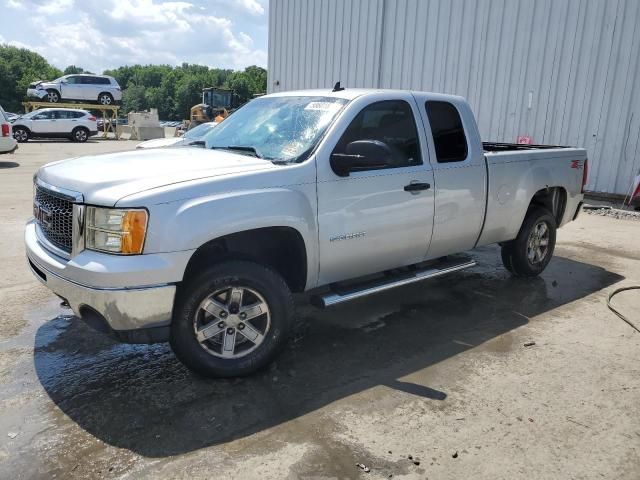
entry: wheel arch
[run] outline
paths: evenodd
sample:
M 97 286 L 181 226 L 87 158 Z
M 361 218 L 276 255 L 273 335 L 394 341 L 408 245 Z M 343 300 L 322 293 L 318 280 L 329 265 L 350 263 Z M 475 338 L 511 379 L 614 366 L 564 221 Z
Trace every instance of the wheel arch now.
M 561 186 L 556 186 L 552 187 L 546 187 L 534 193 L 529 203 L 525 217 L 531 209 L 537 206 L 542 207 L 548 210 L 556 220 L 556 226 L 559 227 L 562 222 L 566 208 L 567 202 L 567 192 L 565 188 Z
M 287 226 L 274 226 L 246 230 L 222 236 L 211 240 L 200 246 L 192 255 L 186 267 L 183 279 L 191 278 L 213 264 L 232 259 L 253 261 L 270 267 L 282 276 L 292 292 L 301 292 L 305 290 L 307 283 L 308 266 L 307 249 L 302 234 L 294 228 Z
M 31 129 L 28 127 L 24 125 L 12 125 L 12 131 L 14 131 L 17 129 L 21 129 L 25 130 L 30 134 L 32 133 Z

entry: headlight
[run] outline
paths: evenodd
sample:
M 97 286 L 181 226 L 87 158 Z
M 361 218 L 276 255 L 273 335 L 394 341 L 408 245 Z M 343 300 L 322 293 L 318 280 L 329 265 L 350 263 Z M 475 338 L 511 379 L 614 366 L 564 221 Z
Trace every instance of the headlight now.
M 142 253 L 145 238 L 148 215 L 145 209 L 114 209 L 95 207 L 87 207 L 86 211 L 85 234 L 85 248 L 93 250 L 119 254 L 138 254 Z

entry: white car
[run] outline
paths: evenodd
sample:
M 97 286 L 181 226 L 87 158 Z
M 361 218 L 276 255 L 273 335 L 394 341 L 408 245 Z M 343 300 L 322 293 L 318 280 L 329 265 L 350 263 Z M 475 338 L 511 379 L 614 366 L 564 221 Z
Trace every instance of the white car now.
M 4 111 L 0 105 L 0 153 L 13 153 L 17 148 L 17 144 L 16 140 L 12 137 L 12 126 Z
M 27 91 L 27 96 L 52 103 L 71 100 L 90 102 L 96 102 L 103 105 L 112 105 L 122 100 L 122 92 L 118 83 L 113 77 L 101 75 L 78 74 L 76 75 L 66 75 L 50 82 L 43 81 L 39 81 L 31 83 Z
M 219 122 L 208 122 L 197 126 L 188 131 L 181 137 L 160 138 L 149 140 L 140 143 L 135 147 L 138 149 L 143 149 L 158 148 L 174 146 L 187 146 L 195 144 L 204 147 L 205 143 L 195 143 L 198 142 L 204 142 L 204 138 Z
M 89 137 L 97 134 L 97 118 L 87 111 L 77 109 L 47 108 L 45 109 L 35 110 L 20 117 L 13 122 L 13 137 L 19 142 L 25 142 L 32 138 L 68 138 L 73 141 L 80 142 L 86 142 Z

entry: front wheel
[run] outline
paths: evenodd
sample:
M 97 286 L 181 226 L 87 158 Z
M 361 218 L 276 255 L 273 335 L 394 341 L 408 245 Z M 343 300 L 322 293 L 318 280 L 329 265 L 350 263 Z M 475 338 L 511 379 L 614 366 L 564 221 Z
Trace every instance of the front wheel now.
M 549 211 L 541 207 L 536 207 L 528 212 L 516 239 L 503 244 L 501 253 L 504 266 L 515 276 L 532 277 L 539 275 L 547 266 L 550 261 L 554 251 L 556 240 L 556 220 Z
M 56 90 L 51 89 L 47 91 L 47 95 L 46 97 L 48 102 L 51 103 L 58 103 L 60 99 L 60 95 L 59 94 Z
M 294 305 L 291 293 L 283 278 L 268 267 L 250 261 L 228 261 L 213 266 L 194 278 L 185 282 L 180 289 L 171 327 L 170 343 L 175 354 L 186 366 L 200 374 L 211 377 L 227 377 L 247 375 L 265 366 L 272 361 L 285 344 L 292 325 Z

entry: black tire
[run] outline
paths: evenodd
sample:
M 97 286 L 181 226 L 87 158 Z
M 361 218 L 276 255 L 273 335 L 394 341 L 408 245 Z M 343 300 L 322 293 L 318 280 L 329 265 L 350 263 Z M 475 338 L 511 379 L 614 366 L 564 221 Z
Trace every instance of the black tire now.
M 97 100 L 99 104 L 107 106 L 114 105 L 114 100 L 113 96 L 109 93 L 108 92 L 104 92 L 100 94 L 99 93 L 98 99 L 99 100 Z
M 89 130 L 83 127 L 77 127 L 75 128 L 74 128 L 71 134 L 71 140 L 75 142 L 82 143 L 86 142 L 88 139 L 90 134 Z
M 544 271 L 551 259 L 555 248 L 557 224 L 555 219 L 549 211 L 541 207 L 536 207 L 529 210 L 516 239 L 503 244 L 501 252 L 502 260 L 506 269 L 516 276 L 523 277 L 535 277 Z M 545 227 L 547 234 L 543 239 L 540 233 Z
M 60 95 L 58 91 L 54 89 L 50 89 L 48 90 L 47 91 L 47 101 L 50 103 L 58 103 L 60 100 Z
M 170 341 L 171 346 L 178 359 L 193 371 L 208 377 L 231 377 L 247 375 L 261 369 L 271 362 L 285 345 L 291 329 L 294 313 L 294 302 L 289 288 L 281 276 L 269 268 L 251 261 L 231 260 L 214 265 L 195 277 L 184 282 L 178 293 L 171 326 Z M 201 309 L 202 304 L 216 292 L 232 287 L 258 292 L 266 304 L 267 310 L 268 326 L 259 345 L 245 344 L 255 349 L 246 353 L 240 352 L 238 358 L 222 358 L 221 353 L 226 340 L 227 330 L 233 323 L 233 310 L 229 308 L 226 319 L 210 317 L 208 322 L 201 328 L 217 325 L 221 332 L 200 343 L 197 337 L 198 319 L 205 315 Z M 241 334 L 241 325 L 236 324 L 234 342 L 250 342 L 247 337 L 241 336 L 236 339 L 237 334 Z M 243 311 L 241 307 L 240 313 L 236 310 L 235 322 Z M 243 344 L 234 343 L 234 354 L 236 347 Z
M 18 126 L 17 127 L 13 127 L 13 136 L 16 141 L 20 143 L 24 143 L 28 141 L 30 137 L 30 132 L 25 128 Z

